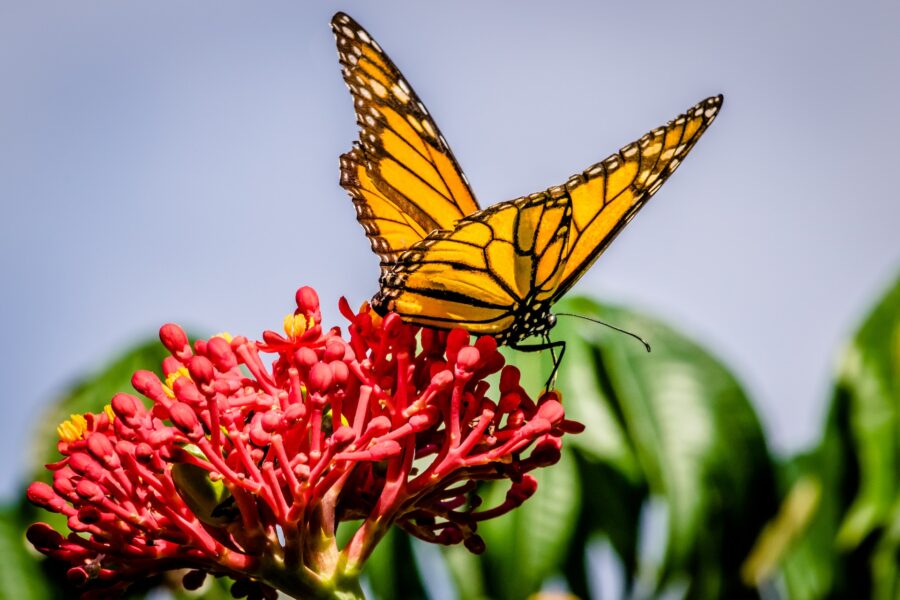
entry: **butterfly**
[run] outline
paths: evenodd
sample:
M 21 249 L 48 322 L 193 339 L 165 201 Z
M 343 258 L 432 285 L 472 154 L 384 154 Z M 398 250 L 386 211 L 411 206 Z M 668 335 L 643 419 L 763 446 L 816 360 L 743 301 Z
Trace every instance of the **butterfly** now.
M 442 329 L 461 327 L 474 334 L 494 336 L 498 343 L 521 349 L 564 348 L 564 342 L 550 342 L 548 332 L 556 322 L 550 307 L 575 284 L 621 230 L 673 172 L 715 118 L 724 100 L 721 95 L 706 99 L 662 127 L 653 130 L 615 154 L 547 190 L 481 209 L 446 141 L 416 93 L 372 36 L 347 14 L 337 13 L 332 21 L 343 77 L 353 98 L 360 134 L 351 151 L 340 157 L 341 185 L 349 192 L 361 223 L 381 264 L 380 289 L 370 302 L 376 313 L 396 312 L 405 322 Z M 544 344 L 524 345 L 522 340 L 535 335 L 544 337 Z

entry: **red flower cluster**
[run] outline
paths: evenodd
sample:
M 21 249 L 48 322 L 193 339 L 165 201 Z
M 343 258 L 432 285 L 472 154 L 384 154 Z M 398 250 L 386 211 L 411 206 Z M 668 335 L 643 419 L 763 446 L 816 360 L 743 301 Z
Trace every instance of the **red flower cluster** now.
M 163 363 L 165 382 L 149 371 L 138 371 L 131 380 L 136 390 L 153 402 L 149 409 L 135 395 L 116 394 L 106 412 L 75 418 L 60 428 L 62 460 L 51 466 L 54 484 L 32 483 L 27 494 L 33 503 L 66 516 L 72 533 L 64 537 L 42 522 L 31 526 L 28 539 L 43 553 L 70 563 L 69 578 L 99 596 L 127 586 L 131 581 L 172 569 L 191 568 L 184 585 L 198 587 L 207 573 L 230 575 L 255 596 L 271 596 L 275 588 L 299 597 L 331 597 L 338 589 L 357 596 L 360 567 L 393 523 L 423 540 L 445 544 L 463 543 L 474 553 L 485 547 L 476 532 L 478 522 L 510 511 L 534 493 L 537 484 L 527 471 L 558 461 L 563 433 L 581 431 L 581 424 L 566 420 L 557 392 L 545 392 L 535 403 L 519 384 L 519 371 L 505 364 L 493 338 L 481 337 L 472 346 L 465 330 L 442 332 L 405 325 L 395 314 L 382 319 L 366 306 L 356 315 L 342 299 L 339 309 L 350 321 L 348 342 L 337 327 L 323 332 L 318 296 L 306 286 L 296 292 L 297 310 L 285 319 L 285 336 L 266 331 L 261 343 L 222 335 L 190 344 L 178 325 L 163 325 L 159 336 L 171 355 Z M 501 479 L 511 482 L 504 503 L 482 510 L 476 482 Z M 340 549 L 334 539 L 338 523 L 359 521 L 351 540 Z M 500 371 L 498 400 L 489 399 L 487 377 Z M 260 353 L 275 354 L 269 369 Z

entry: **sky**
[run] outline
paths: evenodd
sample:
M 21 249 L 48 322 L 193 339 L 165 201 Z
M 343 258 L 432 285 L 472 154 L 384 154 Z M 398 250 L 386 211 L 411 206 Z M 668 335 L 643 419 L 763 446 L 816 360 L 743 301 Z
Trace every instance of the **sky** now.
M 895 188 L 900 132 L 900 8 L 897 4 L 821 2 L 456 2 L 238 2 L 134 3 L 53 0 L 39 3 L 7 2 L 0 6 L 0 266 L 1 395 L 0 497 L 19 492 L 28 442 L 46 406 L 69 385 L 170 321 L 210 334 L 224 330 L 257 338 L 264 329 L 278 329 L 299 285 L 313 285 L 322 297 L 326 324 L 341 324 L 335 305 L 342 294 L 355 306 L 377 291 L 378 266 L 338 179 L 338 158 L 357 136 L 351 102 L 340 76 L 329 20 L 336 9 L 353 15 L 393 58 L 436 119 L 483 206 L 554 186 L 712 94 L 725 93 L 723 111 L 678 171 L 573 290 L 657 314 L 710 349 L 737 374 L 753 400 L 775 451 L 785 456 L 814 444 L 821 429 L 838 348 L 880 292 L 900 273 L 900 205 Z

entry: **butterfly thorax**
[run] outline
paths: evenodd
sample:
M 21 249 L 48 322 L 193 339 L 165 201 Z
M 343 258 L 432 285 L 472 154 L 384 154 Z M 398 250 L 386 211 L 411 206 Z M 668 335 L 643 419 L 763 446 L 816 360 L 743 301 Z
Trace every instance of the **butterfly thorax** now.
M 556 318 L 550 311 L 550 303 L 532 302 L 524 301 L 514 312 L 515 317 L 512 326 L 494 336 L 498 343 L 502 345 L 513 345 L 527 338 L 546 334 L 556 324 Z

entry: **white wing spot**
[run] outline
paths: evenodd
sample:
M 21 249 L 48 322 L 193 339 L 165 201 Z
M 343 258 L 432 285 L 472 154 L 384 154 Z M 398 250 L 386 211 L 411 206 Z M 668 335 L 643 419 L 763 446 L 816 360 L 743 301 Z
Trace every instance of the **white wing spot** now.
M 423 120 L 422 123 L 423 128 L 426 130 L 429 135 L 433 138 L 437 137 L 434 129 L 430 122 L 427 120 Z
M 357 32 L 359 39 L 366 43 L 370 43 L 371 39 L 365 31 L 361 30 Z
M 341 29 L 345 36 L 350 39 L 354 39 L 355 38 L 355 34 L 353 30 L 346 26 L 343 26 Z
M 383 98 L 387 97 L 387 90 L 378 80 L 373 79 L 368 82 L 371 88 L 378 97 Z
M 405 104 L 409 101 L 410 97 L 402 88 L 399 84 L 395 84 L 392 88 L 393 93 L 401 102 Z

